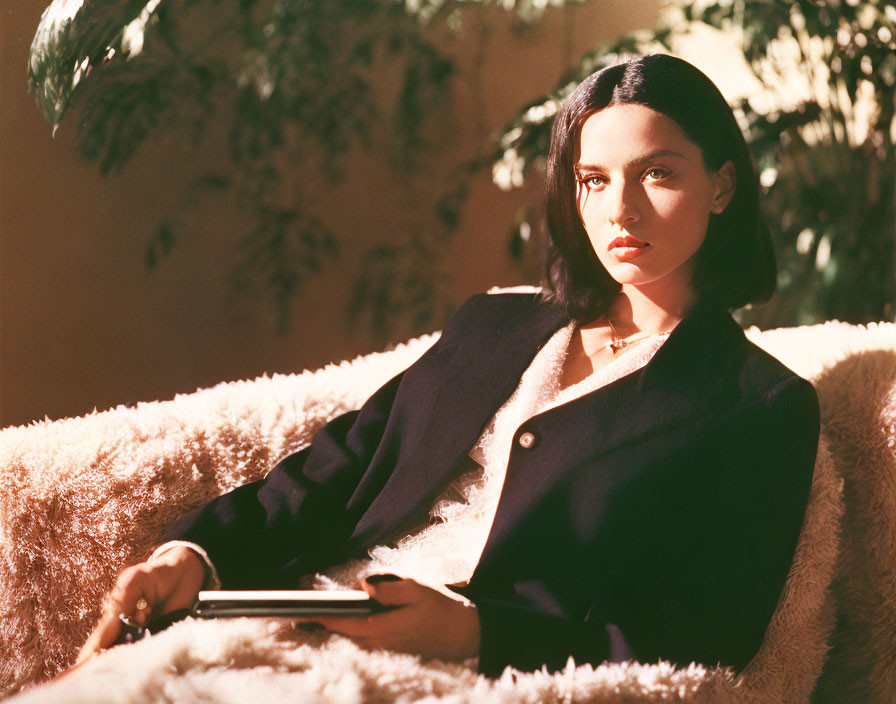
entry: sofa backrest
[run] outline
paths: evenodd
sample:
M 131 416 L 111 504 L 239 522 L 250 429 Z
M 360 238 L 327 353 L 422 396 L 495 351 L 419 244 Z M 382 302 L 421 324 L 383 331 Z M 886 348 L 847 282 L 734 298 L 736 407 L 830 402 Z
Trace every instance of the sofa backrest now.
M 0 431 L 0 696 L 28 682 L 46 679 L 67 666 L 96 619 L 101 599 L 122 566 L 146 558 L 167 525 L 185 512 L 224 491 L 264 475 L 275 462 L 308 442 L 316 429 L 337 414 L 356 407 L 379 386 L 422 354 L 436 339 L 432 334 L 391 350 L 314 371 L 224 384 L 163 401 Z M 832 648 L 815 697 L 821 701 L 846 691 L 860 694 L 849 701 L 896 702 L 896 597 L 896 325 L 857 326 L 832 323 L 816 326 L 747 333 L 752 339 L 816 385 L 822 408 L 823 437 L 809 511 L 794 569 L 763 649 L 738 686 L 744 701 L 802 701 L 816 683 L 828 644 Z M 842 549 L 838 558 L 836 526 L 843 483 Z
M 820 325 L 767 331 L 750 330 L 747 335 L 815 385 L 821 405 L 822 431 L 837 475 L 842 479 L 844 512 L 840 527 L 840 549 L 832 587 L 836 626 L 828 641 L 830 650 L 812 702 L 859 702 L 890 703 L 896 701 L 896 492 L 896 324 L 886 323 L 858 326 L 831 322 Z

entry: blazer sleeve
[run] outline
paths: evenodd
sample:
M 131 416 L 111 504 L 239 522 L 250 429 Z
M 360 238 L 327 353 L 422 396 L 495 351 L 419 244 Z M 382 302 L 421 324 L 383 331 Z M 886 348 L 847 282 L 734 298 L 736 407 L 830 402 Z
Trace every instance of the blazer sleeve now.
M 628 523 L 653 547 L 653 560 L 634 561 L 625 606 L 603 604 L 599 588 L 584 618 L 568 618 L 536 607 L 469 595 L 477 606 L 481 624 L 480 670 L 495 677 L 508 665 L 524 670 L 562 668 L 571 656 L 578 664 L 635 659 L 646 663 L 663 659 L 685 667 L 689 662 L 743 668 L 757 652 L 781 594 L 792 561 L 807 502 L 819 435 L 819 408 L 814 388 L 805 380 L 793 376 L 747 406 L 720 416 L 696 444 L 663 470 L 669 480 L 656 482 L 654 494 Z
M 309 446 L 279 462 L 265 478 L 237 488 L 182 518 L 167 531 L 166 538 L 196 543 L 207 553 L 225 588 L 255 588 L 294 587 L 299 575 L 344 561 L 351 555 L 350 537 L 370 492 L 359 499 L 354 494 L 364 479 L 370 484 L 382 484 L 393 467 L 403 439 L 402 421 L 396 421 L 396 410 L 401 404 L 402 382 L 417 369 L 416 386 L 421 387 L 421 367 L 425 367 L 424 375 L 434 375 L 440 367 L 431 360 L 475 326 L 488 296 L 481 294 L 468 300 L 446 325 L 439 340 L 412 366 L 385 384 L 357 410 L 338 416 L 317 432 Z M 405 393 L 404 405 L 410 405 Z
M 265 478 L 242 486 L 219 497 L 175 523 L 167 533 L 167 538 L 193 542 L 205 550 L 225 588 L 271 588 L 277 586 L 296 586 L 281 571 L 284 565 L 300 554 L 308 562 L 326 564 L 338 561 L 345 550 L 351 527 L 346 511 L 348 497 L 363 475 L 383 433 L 396 392 L 402 378 L 402 373 L 383 386 L 358 410 L 338 416 L 316 433 L 310 445 L 278 463 Z

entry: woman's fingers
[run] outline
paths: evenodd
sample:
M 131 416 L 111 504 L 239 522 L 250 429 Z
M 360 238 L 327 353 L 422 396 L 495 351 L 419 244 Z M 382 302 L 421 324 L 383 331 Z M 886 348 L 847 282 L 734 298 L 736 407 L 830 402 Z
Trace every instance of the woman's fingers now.
M 380 616 L 326 616 L 313 619 L 313 621 L 319 624 L 329 631 L 353 638 L 367 637 L 372 635 L 378 631 L 380 627 L 374 620 Z
M 313 618 L 314 622 L 318 623 L 328 630 L 354 638 L 359 637 L 379 637 L 383 634 L 411 626 L 413 622 L 412 606 L 397 607 L 393 610 L 387 612 L 365 616 L 329 616 Z
M 99 652 L 115 642 L 121 631 L 121 623 L 117 615 L 112 615 L 104 613 L 99 622 L 89 636 L 80 650 L 76 660 L 76 664 L 80 664 L 95 654 Z
M 100 620 L 80 650 L 76 662 L 80 663 L 96 653 L 112 645 L 121 633 L 120 615 L 135 619 L 139 623 L 144 624 L 153 606 L 152 597 L 147 594 L 146 574 L 141 570 L 142 565 L 137 565 L 126 569 L 120 574 L 113 588 L 104 600 Z
M 135 620 L 141 625 L 145 625 L 150 614 L 156 607 L 158 588 L 148 577 L 147 570 L 144 563 L 127 568 L 121 573 L 108 597 L 104 606 L 104 611 L 112 611 L 116 617 L 120 614 Z
M 205 579 L 205 568 L 195 552 L 187 548 L 179 548 L 184 552 L 179 552 L 175 549 L 162 554 L 159 558 L 151 563 L 154 572 L 157 576 L 155 582 L 159 588 L 155 614 L 162 614 L 192 606 Z
M 204 566 L 196 554 L 188 548 L 178 547 L 162 553 L 157 559 L 129 567 L 120 573 L 113 588 L 104 600 L 100 620 L 85 642 L 78 655 L 77 662 L 81 663 L 92 655 L 114 644 L 121 632 L 120 616 L 132 619 L 143 626 L 154 616 L 190 606 L 201 588 L 205 577 Z
M 327 629 L 349 637 L 366 649 L 384 648 L 431 657 L 461 659 L 477 654 L 479 647 L 479 621 L 476 609 L 411 580 L 365 580 L 364 589 L 381 603 L 395 607 L 389 612 L 363 617 L 323 617 L 315 620 Z
M 413 608 L 429 590 L 412 580 L 398 578 L 392 575 L 375 575 L 362 581 L 362 588 L 374 599 L 382 605 L 395 607 L 388 612 L 366 616 L 335 616 L 314 618 L 314 620 L 328 630 L 357 639 L 380 639 L 382 635 L 413 626 Z
M 375 579 L 378 575 L 366 578 L 362 583 L 362 587 L 371 597 L 382 605 L 395 606 L 407 605 L 421 600 L 430 590 L 413 580 L 396 578 L 395 579 L 379 580 Z

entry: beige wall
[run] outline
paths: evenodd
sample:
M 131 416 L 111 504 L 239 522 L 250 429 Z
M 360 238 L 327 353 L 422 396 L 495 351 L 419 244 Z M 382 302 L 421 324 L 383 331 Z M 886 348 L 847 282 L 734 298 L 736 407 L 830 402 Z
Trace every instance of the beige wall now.
M 432 203 L 426 174 L 440 172 L 469 154 L 503 124 L 517 106 L 551 88 L 568 64 L 602 38 L 654 23 L 659 0 L 596 0 L 589 7 L 551 10 L 535 30 L 516 34 L 496 21 L 479 57 L 466 47 L 458 59 L 471 80 L 460 82 L 448 105 L 423 171 L 409 180 L 382 181 L 388 173 L 368 155 L 356 155 L 355 175 L 338 184 L 304 184 L 310 195 L 321 200 L 333 226 L 346 244 L 342 258 L 295 297 L 293 325 L 284 335 L 277 332 L 270 303 L 263 295 L 236 297 L 229 279 L 235 260 L 232 247 L 240 232 L 238 215 L 221 203 L 210 204 L 184 219 L 181 239 L 170 258 L 152 273 L 143 268 L 143 245 L 199 164 L 214 162 L 214 143 L 195 154 L 182 136 L 169 134 L 147 148 L 120 174 L 103 179 L 94 164 L 85 164 L 77 154 L 71 124 L 65 122 L 54 140 L 26 90 L 25 69 L 28 49 L 46 0 L 5 0 L 0 15 L 0 230 L 2 241 L 0 259 L 0 425 L 21 424 L 36 418 L 71 416 L 124 403 L 163 398 L 221 381 L 312 368 L 382 346 L 363 326 L 349 327 L 345 321 L 347 283 L 364 263 L 356 256 L 363 246 L 416 226 Z M 519 205 L 538 199 L 539 185 L 513 193 L 500 192 L 485 174 L 475 182 L 458 235 L 444 245 L 447 265 L 455 274 L 450 293 L 455 302 L 494 284 L 511 285 L 532 279 L 537 268 L 532 258 L 518 266 L 506 256 L 507 230 Z M 394 338 L 407 337 L 408 329 L 398 329 Z

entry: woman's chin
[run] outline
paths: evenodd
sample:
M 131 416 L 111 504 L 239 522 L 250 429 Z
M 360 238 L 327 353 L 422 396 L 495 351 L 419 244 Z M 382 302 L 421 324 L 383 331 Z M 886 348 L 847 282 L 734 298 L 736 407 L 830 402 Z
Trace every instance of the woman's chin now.
M 630 286 L 638 287 L 651 284 L 659 278 L 635 263 L 620 262 L 615 264 L 611 267 L 604 266 L 612 278 L 623 287 Z

